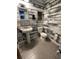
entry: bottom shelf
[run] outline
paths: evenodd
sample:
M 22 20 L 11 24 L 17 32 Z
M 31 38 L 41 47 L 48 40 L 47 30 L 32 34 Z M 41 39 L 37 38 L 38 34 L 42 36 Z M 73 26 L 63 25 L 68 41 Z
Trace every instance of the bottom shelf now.
M 24 47 L 24 45 L 26 41 L 27 40 L 22 40 L 24 41 L 18 42 L 18 46 L 20 49 L 23 45 Z
M 52 42 L 58 46 L 62 45 L 58 43 L 54 40 L 54 39 L 49 38 Z

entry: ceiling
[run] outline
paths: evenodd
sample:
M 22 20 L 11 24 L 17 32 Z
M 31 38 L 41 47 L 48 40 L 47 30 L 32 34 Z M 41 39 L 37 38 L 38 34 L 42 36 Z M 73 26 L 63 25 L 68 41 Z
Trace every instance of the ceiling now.
M 53 3 L 53 5 L 62 0 L 30 0 L 28 1 L 34 5 L 34 6 L 39 8 L 44 9 L 47 4 L 49 4 Z

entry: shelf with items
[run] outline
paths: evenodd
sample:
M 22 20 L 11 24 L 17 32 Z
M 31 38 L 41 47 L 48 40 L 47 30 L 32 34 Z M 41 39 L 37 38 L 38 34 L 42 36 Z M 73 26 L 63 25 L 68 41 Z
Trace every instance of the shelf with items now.
M 38 32 L 39 31 L 34 31 L 30 32 L 30 35 L 32 35 Z
M 31 34 L 29 35 L 34 35 L 32 34 L 39 32 L 37 31 L 33 31 L 29 33 Z
M 52 34 L 48 33 L 47 32 L 48 37 L 52 39 L 54 39 L 54 36 Z
M 24 45 L 27 41 L 27 36 L 26 32 L 23 32 L 19 27 L 17 30 L 17 43 L 19 48 L 24 46 Z
M 61 12 L 57 12 L 49 14 L 49 16 L 56 16 L 54 15 L 58 16 L 56 15 L 61 15 Z
M 30 38 L 33 39 L 37 39 L 38 37 L 38 35 L 36 34 L 30 35 Z
M 52 32 L 54 31 L 49 29 L 48 30 L 47 34 L 49 39 L 57 45 L 60 46 L 60 42 L 61 38 L 60 39 L 61 35 L 57 33 Z
M 33 38 L 33 40 L 38 38 L 38 30 L 36 26 L 32 26 L 33 29 L 30 33 L 30 39 L 32 40 Z
M 59 22 L 60 21 L 49 21 L 48 24 L 49 28 L 51 26 L 58 26 Z
M 19 48 L 23 47 L 25 43 L 27 40 L 27 39 L 22 38 L 24 37 L 18 37 L 17 39 L 17 43 Z
M 56 42 L 56 41 L 51 38 L 49 38 L 50 40 L 58 46 L 62 45 L 61 44 Z
M 22 40 L 24 41 L 18 42 L 18 46 L 19 48 L 23 47 L 26 41 L 27 40 Z
M 49 14 L 53 13 L 60 12 L 61 8 L 62 7 L 58 7 L 50 10 L 48 10 Z
M 30 39 L 32 40 L 33 39 L 34 40 L 38 38 L 38 32 L 35 32 L 30 34 Z
M 54 6 L 49 7 L 51 8 L 45 8 L 48 10 L 54 9 L 55 8 L 61 6 L 61 3 L 58 4 Z
M 50 40 L 53 41 L 57 44 L 58 44 L 59 47 L 61 44 L 60 39 L 56 39 L 56 41 L 54 38 L 54 41 L 51 37 Z

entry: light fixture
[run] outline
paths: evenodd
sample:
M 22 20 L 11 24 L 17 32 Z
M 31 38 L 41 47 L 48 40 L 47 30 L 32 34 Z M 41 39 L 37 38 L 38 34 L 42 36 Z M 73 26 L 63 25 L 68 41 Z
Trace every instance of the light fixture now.
M 28 0 L 24 0 L 22 1 L 29 2 L 29 0 Z

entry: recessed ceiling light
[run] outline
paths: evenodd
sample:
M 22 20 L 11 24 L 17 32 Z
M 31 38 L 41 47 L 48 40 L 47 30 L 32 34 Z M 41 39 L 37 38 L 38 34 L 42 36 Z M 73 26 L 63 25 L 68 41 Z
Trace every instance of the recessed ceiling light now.
M 29 0 L 24 0 L 25 2 L 29 2 Z

